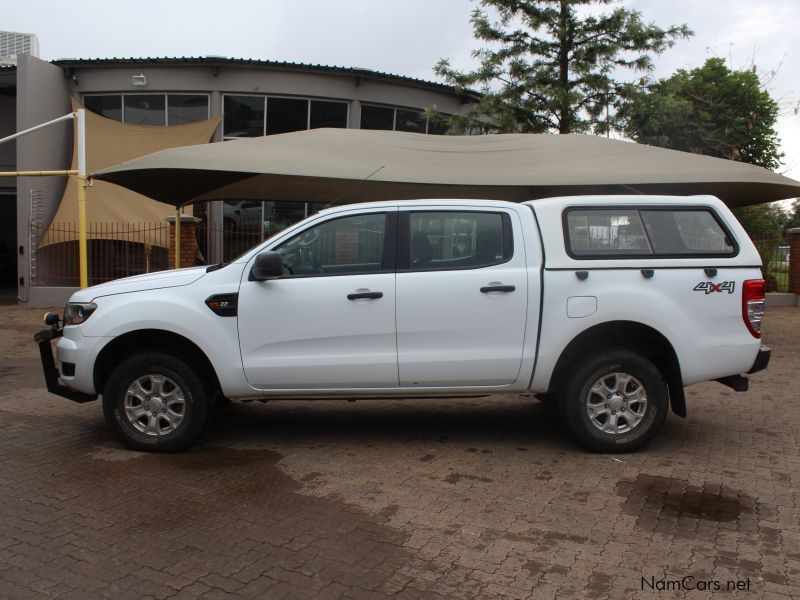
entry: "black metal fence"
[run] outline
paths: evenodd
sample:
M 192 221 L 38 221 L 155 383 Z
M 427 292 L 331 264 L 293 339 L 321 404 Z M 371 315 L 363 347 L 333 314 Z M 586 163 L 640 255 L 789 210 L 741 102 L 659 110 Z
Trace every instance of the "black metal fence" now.
M 168 269 L 169 224 L 163 223 L 89 223 L 87 229 L 88 283 L 93 285 L 124 277 Z M 74 286 L 79 283 L 78 226 L 74 223 L 55 223 L 49 226 L 38 224 L 31 224 L 31 285 Z
M 787 292 L 789 284 L 789 265 L 790 257 L 788 240 L 781 236 L 751 238 L 755 245 L 761 257 L 763 265 L 762 270 L 766 285 L 767 292 Z M 799 257 L 794 257 L 796 261 Z

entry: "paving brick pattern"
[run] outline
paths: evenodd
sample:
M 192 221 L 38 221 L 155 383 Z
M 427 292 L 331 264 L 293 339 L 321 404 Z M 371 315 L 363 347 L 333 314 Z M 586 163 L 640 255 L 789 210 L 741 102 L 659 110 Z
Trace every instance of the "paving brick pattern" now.
M 4 328 L 0 359 L 0 598 L 399 598 L 800 598 L 800 402 L 795 371 L 800 363 L 800 309 L 771 309 L 767 319 L 767 337 L 776 353 L 769 371 L 753 376 L 750 393 L 737 394 L 715 383 L 689 387 L 689 420 L 670 417 L 662 434 L 647 450 L 631 455 L 591 455 L 578 449 L 544 406 L 529 398 L 340 402 L 282 402 L 226 407 L 196 449 L 179 455 L 150 455 L 124 451 L 107 433 L 98 404 L 76 405 L 44 393 L 31 335 L 37 329 L 41 311 L 0 306 Z M 675 589 L 681 579 L 701 590 Z M 735 593 L 726 589 L 729 581 L 742 587 Z

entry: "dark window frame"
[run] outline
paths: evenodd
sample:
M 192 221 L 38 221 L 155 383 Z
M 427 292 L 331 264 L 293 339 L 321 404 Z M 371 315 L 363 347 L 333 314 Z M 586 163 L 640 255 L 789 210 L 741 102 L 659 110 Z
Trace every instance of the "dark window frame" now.
M 397 236 L 398 224 L 397 211 L 376 211 L 370 212 L 340 215 L 333 218 L 321 220 L 295 233 L 269 250 L 276 251 L 282 246 L 296 237 L 318 226 L 347 218 L 372 215 L 383 215 L 385 219 L 384 240 L 382 253 L 381 268 L 377 270 L 348 273 L 314 273 L 294 275 L 290 273 L 275 279 L 300 279 L 328 277 L 358 276 L 394 273 L 396 269 Z
M 575 260 L 630 260 L 645 259 L 649 260 L 722 258 L 729 259 L 738 256 L 740 249 L 737 238 L 732 234 L 714 207 L 706 205 L 652 206 L 636 204 L 637 205 L 567 206 L 562 212 L 562 232 L 565 251 L 569 257 Z M 572 240 L 569 234 L 568 215 L 572 212 L 588 212 L 612 211 L 616 210 L 637 212 L 648 243 L 654 252 L 646 254 L 620 253 L 575 254 L 571 245 Z M 722 231 L 733 247 L 733 252 L 720 253 L 710 252 L 684 253 L 659 253 L 655 251 L 653 242 L 640 211 L 687 212 L 704 212 L 710 214 Z
M 397 240 L 396 260 L 398 273 L 403 272 L 409 273 L 476 270 L 496 266 L 510 262 L 514 256 L 514 247 L 512 225 L 509 213 L 503 211 L 487 210 L 472 210 L 461 208 L 457 210 L 446 207 L 436 207 L 428 210 L 401 210 L 398 215 Z M 416 214 L 423 213 L 475 213 L 497 215 L 501 216 L 503 259 L 486 264 L 457 267 L 448 267 L 412 268 L 410 264 L 411 254 L 411 234 L 410 219 L 412 213 Z

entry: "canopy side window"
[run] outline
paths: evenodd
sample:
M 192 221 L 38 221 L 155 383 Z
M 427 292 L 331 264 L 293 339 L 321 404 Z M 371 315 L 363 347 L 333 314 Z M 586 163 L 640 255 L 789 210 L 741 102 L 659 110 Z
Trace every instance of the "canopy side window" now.
M 609 207 L 605 208 L 570 208 L 565 211 L 564 222 L 565 246 L 569 255 L 576 259 L 653 257 L 658 258 L 693 257 L 729 257 L 738 254 L 738 249 L 732 237 L 712 211 L 706 207 L 684 207 L 678 208 L 656 207 Z

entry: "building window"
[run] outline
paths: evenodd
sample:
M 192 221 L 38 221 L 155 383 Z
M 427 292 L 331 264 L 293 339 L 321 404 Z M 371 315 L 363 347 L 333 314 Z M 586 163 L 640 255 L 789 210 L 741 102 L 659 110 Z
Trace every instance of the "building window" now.
M 308 129 L 308 99 L 280 98 L 271 97 L 267 99 L 267 108 L 266 135 L 285 133 L 304 130 Z
M 166 125 L 165 95 L 126 95 L 124 98 L 124 122 L 140 125 Z
M 86 94 L 83 99 L 85 107 L 95 113 L 108 118 L 134 124 L 163 126 L 168 125 L 177 125 L 205 120 L 209 118 L 209 94 Z
M 309 128 L 346 128 L 348 123 L 348 104 L 344 102 L 310 100 L 310 113 Z
M 361 128 L 365 129 L 401 131 L 434 134 L 443 134 L 447 132 L 447 127 L 443 124 L 441 119 L 435 121 L 427 118 L 422 110 L 362 104 L 361 111 Z
M 260 96 L 243 96 L 225 95 L 224 100 L 224 137 L 248 137 L 261 136 L 265 134 L 264 124 L 265 108 L 265 98 Z
M 111 119 L 122 121 L 122 95 L 98 95 L 96 96 L 88 96 L 84 97 L 84 106 L 93 112 Z
M 203 94 L 169 94 L 168 98 L 167 125 L 177 125 L 201 121 L 209 118 L 209 107 L 208 96 Z
M 361 129 L 388 130 L 394 130 L 394 118 L 395 108 L 367 105 L 362 105 L 361 110 Z
M 427 119 L 422 111 L 400 109 L 396 109 L 395 130 L 420 133 L 426 133 Z
M 347 127 L 348 119 L 348 102 L 342 101 L 284 97 L 225 95 L 223 99 L 223 110 L 224 114 L 223 131 L 223 139 L 231 139 L 285 133 L 323 127 Z

